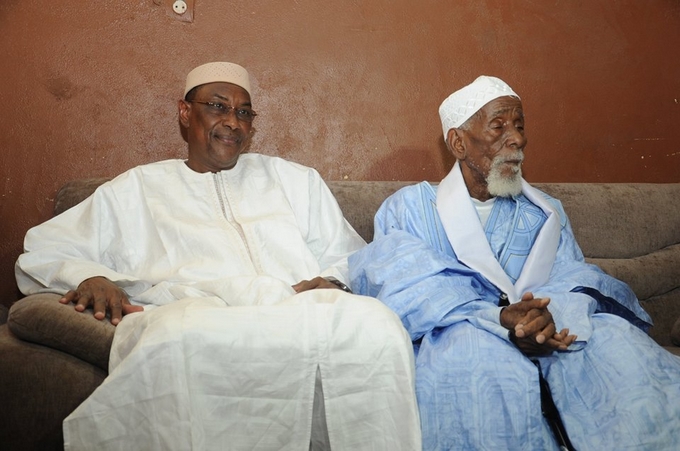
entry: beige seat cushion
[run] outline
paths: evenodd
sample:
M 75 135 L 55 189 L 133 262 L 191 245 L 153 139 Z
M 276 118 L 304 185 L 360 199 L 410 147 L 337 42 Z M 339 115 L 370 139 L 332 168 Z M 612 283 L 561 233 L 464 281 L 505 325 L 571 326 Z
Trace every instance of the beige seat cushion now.
M 74 305 L 65 305 L 58 302 L 60 295 L 51 293 L 43 293 L 29 296 L 17 302 L 11 307 L 7 323 L 9 328 L 14 335 L 23 340 L 45 346 L 65 352 L 108 371 L 109 354 L 115 328 L 107 319 L 101 321 L 94 318 L 91 308 L 82 313 L 74 310 Z

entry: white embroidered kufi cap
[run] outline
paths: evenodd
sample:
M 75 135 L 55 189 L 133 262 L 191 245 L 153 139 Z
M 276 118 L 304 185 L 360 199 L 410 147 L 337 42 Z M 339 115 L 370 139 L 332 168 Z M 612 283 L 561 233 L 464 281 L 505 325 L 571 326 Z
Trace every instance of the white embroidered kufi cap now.
M 220 82 L 225 82 L 234 84 L 243 88 L 251 95 L 250 81 L 248 72 L 241 66 L 237 64 L 226 62 L 213 62 L 199 66 L 194 69 L 187 75 L 184 96 L 192 89 L 197 86 L 209 83 Z
M 451 94 L 448 98 L 444 100 L 439 108 L 439 113 L 442 124 L 444 139 L 446 139 L 448 131 L 452 128 L 458 128 L 485 105 L 496 98 L 507 96 L 520 97 L 505 82 L 498 78 L 489 76 L 481 75 L 470 84 Z

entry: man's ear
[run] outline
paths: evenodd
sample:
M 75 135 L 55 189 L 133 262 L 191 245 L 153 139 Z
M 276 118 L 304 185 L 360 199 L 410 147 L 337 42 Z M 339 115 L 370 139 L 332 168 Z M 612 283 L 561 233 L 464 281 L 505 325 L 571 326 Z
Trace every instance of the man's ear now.
M 189 126 L 189 119 L 190 115 L 191 107 L 190 103 L 184 100 L 180 99 L 178 102 L 179 120 L 183 127 L 188 128 Z
M 465 145 L 463 141 L 463 135 L 464 131 L 460 129 L 454 128 L 450 128 L 447 134 L 446 145 L 449 150 L 457 160 L 464 160 L 466 156 Z

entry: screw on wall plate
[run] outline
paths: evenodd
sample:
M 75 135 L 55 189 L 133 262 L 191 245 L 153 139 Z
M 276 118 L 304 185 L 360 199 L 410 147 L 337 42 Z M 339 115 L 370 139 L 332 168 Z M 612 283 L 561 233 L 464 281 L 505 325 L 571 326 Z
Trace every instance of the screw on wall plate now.
M 187 5 L 185 1 L 181 0 L 178 0 L 173 3 L 173 11 L 178 14 L 180 15 L 185 13 L 187 9 Z

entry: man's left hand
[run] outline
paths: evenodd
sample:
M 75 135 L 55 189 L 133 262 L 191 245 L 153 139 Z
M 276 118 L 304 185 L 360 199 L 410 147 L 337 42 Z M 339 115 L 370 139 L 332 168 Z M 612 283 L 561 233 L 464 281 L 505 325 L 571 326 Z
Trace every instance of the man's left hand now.
M 298 293 L 309 290 L 322 288 L 326 289 L 328 288 L 337 289 L 341 289 L 340 287 L 322 277 L 318 276 L 310 280 L 303 280 L 292 286 L 293 289 Z

